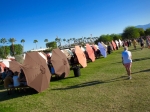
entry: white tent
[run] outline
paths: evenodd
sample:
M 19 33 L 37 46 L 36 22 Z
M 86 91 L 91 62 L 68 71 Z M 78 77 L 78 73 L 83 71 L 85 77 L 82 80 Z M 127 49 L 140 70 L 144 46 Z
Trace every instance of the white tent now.
M 5 65 L 5 66 L 9 68 L 9 61 L 12 61 L 8 59 L 6 59 L 1 62 Z
M 119 39 L 120 46 L 124 45 L 123 44 L 121 40 Z

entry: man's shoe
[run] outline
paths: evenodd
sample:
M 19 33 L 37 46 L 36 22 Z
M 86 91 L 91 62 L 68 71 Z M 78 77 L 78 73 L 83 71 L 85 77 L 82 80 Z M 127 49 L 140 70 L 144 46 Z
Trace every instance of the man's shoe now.
M 133 77 L 129 76 L 129 80 L 133 79 L 131 78 Z

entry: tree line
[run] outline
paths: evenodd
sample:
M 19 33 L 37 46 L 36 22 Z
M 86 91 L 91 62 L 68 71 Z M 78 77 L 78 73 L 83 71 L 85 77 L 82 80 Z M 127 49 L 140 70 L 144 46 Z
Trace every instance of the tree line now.
M 102 41 L 106 43 L 107 42 L 114 40 L 119 40 L 119 39 L 123 40 L 132 39 L 130 40 L 135 39 L 141 37 L 145 38 L 145 36 L 150 35 L 150 28 L 148 28 L 145 30 L 142 28 L 137 28 L 133 26 L 128 26 L 130 27 L 127 27 L 124 29 L 122 34 L 112 34 L 108 35 L 110 34 L 105 35 L 101 35 L 95 42 L 96 43 Z
M 86 43 L 93 44 L 95 43 L 96 44 L 101 41 L 105 43 L 109 41 L 116 40 L 122 39 L 120 40 L 129 39 L 133 39 L 138 38 L 142 36 L 143 37 L 149 35 L 150 35 L 150 28 L 148 28 L 145 30 L 142 28 L 137 28 L 133 26 L 129 26 L 124 29 L 122 34 L 110 34 L 102 35 L 98 37 L 86 37 L 78 38 L 62 39 L 57 36 L 54 41 L 49 42 L 48 39 L 45 39 L 44 41 L 47 48 L 49 48 L 49 49 L 45 51 L 49 51 L 48 52 L 57 47 L 61 48 L 75 46 L 75 45 L 79 45 L 84 46 Z M 0 57 L 2 58 L 6 58 L 6 56 L 10 54 L 12 56 L 19 55 L 23 53 L 24 51 L 24 47 L 25 39 L 21 39 L 22 46 L 21 44 L 13 44 L 17 41 L 16 40 L 15 38 L 11 38 L 7 40 L 6 38 L 1 38 L 0 41 L 1 44 L 2 42 L 2 46 L 0 46 Z M 38 40 L 34 40 L 33 43 L 35 43 L 37 50 L 37 46 Z M 7 41 L 8 42 L 12 44 L 9 46 L 6 45 Z
M 1 44 L 2 42 L 2 46 L 0 46 L 0 58 L 5 58 L 9 55 L 14 56 L 14 55 L 18 55 L 22 54 L 22 52 L 23 48 L 21 44 L 14 44 L 16 40 L 14 39 L 16 38 L 11 38 L 7 40 L 6 38 L 1 38 L 0 41 Z M 5 44 L 9 44 L 7 42 L 11 43 L 11 45 L 9 46 Z
M 58 47 L 62 47 L 62 43 L 64 43 L 63 47 L 66 46 L 71 47 L 69 46 L 80 45 L 85 45 L 86 43 L 93 44 L 93 43 L 97 44 L 97 43 L 102 41 L 103 42 L 105 43 L 109 41 L 116 40 L 120 40 L 118 39 L 124 40 L 129 39 L 133 39 L 141 37 L 141 36 L 144 37 L 148 35 L 150 35 L 150 28 L 148 28 L 145 30 L 142 28 L 137 28 L 133 26 L 128 26 L 130 27 L 127 27 L 124 29 L 122 34 L 108 34 L 102 35 L 98 37 L 87 37 L 77 38 L 63 39 L 56 37 L 55 40 L 56 44 L 57 42 Z

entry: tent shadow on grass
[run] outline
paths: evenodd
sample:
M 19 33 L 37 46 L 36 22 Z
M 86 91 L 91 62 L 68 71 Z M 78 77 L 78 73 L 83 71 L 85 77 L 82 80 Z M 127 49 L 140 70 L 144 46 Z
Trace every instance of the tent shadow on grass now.
M 74 76 L 62 78 L 58 78 L 54 76 L 52 78 L 51 76 L 51 81 L 49 82 L 52 82 L 62 80 L 73 78 L 76 78 Z
M 113 79 L 103 81 L 99 81 L 99 80 L 87 82 L 71 86 L 69 86 L 65 88 L 61 88 L 51 89 L 54 90 L 64 90 L 73 89 L 85 87 L 91 86 L 99 84 L 109 83 L 119 81 L 126 80 L 127 78 L 127 76 L 120 76 L 122 77 L 118 77 Z M 0 101 L 10 100 L 11 99 L 20 97 L 25 96 L 36 94 L 38 93 L 37 91 L 31 88 L 27 88 L 25 93 L 22 89 L 19 93 L 19 91 L 14 91 L 9 95 L 8 95 L 6 90 L 1 90 L 0 93 Z M 69 77 L 72 78 L 74 77 Z
M 91 82 L 87 82 L 75 85 L 66 87 L 67 88 L 61 88 L 51 89 L 54 90 L 61 90 L 74 89 L 83 87 L 92 86 L 98 84 L 105 83 L 102 81 L 89 81 Z
M 99 84 L 109 83 L 118 81 L 127 80 L 127 76 L 122 76 L 117 78 L 116 78 L 104 81 L 99 81 L 99 80 L 87 82 L 75 85 L 66 87 L 67 88 L 61 88 L 51 89 L 54 90 L 62 90 L 75 89 L 85 87 L 91 86 Z
M 12 92 L 9 96 L 8 93 L 6 90 L 0 91 L 0 101 L 10 100 L 11 99 L 20 97 L 25 96 L 36 94 L 39 93 L 37 91 L 31 88 L 26 88 L 26 92 L 24 92 L 24 90 L 19 91 L 21 92 L 17 91 L 12 91 Z

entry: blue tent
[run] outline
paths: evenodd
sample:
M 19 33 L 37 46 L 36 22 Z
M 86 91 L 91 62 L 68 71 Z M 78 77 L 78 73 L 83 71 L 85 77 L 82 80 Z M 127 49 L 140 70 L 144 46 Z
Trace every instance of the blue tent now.
M 98 45 L 98 47 L 101 53 L 104 57 L 107 57 L 107 53 L 103 45 L 99 42 Z

